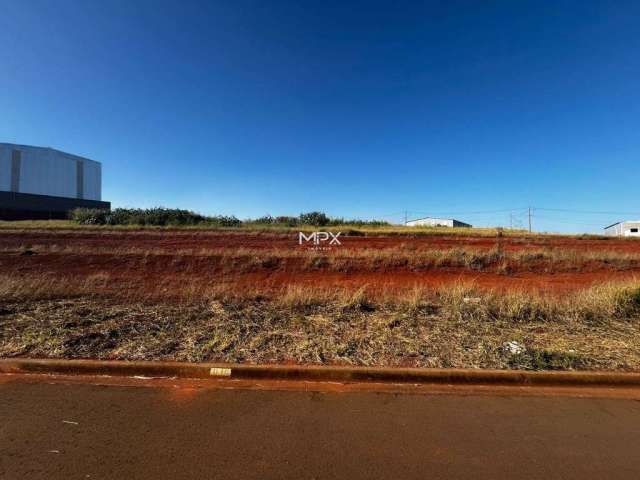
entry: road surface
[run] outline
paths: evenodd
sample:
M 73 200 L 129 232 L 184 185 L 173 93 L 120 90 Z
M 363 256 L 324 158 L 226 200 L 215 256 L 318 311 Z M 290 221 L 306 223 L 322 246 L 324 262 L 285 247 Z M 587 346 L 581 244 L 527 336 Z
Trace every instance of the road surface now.
M 41 380 L 5 375 L 0 381 L 0 479 L 10 479 L 368 479 L 636 479 L 640 477 L 640 402 L 632 398 L 577 398 L 573 396 L 499 395 L 421 390 L 411 393 L 340 390 L 306 391 L 304 386 L 284 390 L 205 388 L 200 384 L 187 382 L 102 385 L 98 382 Z

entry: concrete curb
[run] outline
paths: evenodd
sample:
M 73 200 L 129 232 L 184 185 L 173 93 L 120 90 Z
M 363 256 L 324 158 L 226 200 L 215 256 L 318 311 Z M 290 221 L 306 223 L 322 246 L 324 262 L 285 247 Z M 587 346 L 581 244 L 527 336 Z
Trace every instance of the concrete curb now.
M 200 363 L 121 361 L 34 359 L 0 359 L 0 373 L 121 376 L 197 378 L 223 378 L 253 380 L 295 380 L 349 382 L 373 382 L 419 384 L 434 384 L 537 386 L 557 386 L 578 387 L 583 386 L 640 387 L 640 373 L 576 372 L 542 372 L 495 370 L 347 367 L 321 366 L 256 365 Z

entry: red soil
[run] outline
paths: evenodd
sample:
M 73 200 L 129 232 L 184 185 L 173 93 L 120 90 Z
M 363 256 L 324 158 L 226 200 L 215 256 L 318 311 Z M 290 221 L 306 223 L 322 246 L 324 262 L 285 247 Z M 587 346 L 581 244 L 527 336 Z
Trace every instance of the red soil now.
M 234 271 L 227 265 L 220 265 L 219 257 L 196 255 L 203 249 L 235 249 L 242 248 L 280 250 L 299 248 L 296 234 L 240 233 L 193 231 L 14 231 L 0 230 L 0 271 L 5 274 L 44 274 L 66 279 L 80 280 L 98 274 L 108 279 L 109 284 L 130 285 L 139 290 L 153 290 L 160 283 L 170 289 L 194 285 L 232 285 L 241 289 L 248 286 L 270 289 L 289 284 L 300 284 L 314 286 L 340 286 L 355 288 L 365 285 L 371 289 L 411 287 L 415 285 L 437 287 L 462 281 L 471 282 L 479 287 L 495 289 L 541 290 L 560 293 L 611 280 L 626 280 L 640 275 L 640 270 L 591 269 L 584 271 L 557 273 L 516 272 L 510 275 L 477 271 L 461 268 L 441 268 L 419 271 L 400 268 L 389 270 L 338 272 L 320 269 L 309 271 L 289 262 L 278 266 Z M 381 249 L 402 246 L 417 250 L 463 248 L 491 249 L 496 247 L 497 238 L 442 236 L 377 236 L 373 237 L 341 237 L 342 246 L 334 248 L 359 249 Z M 537 250 L 543 248 L 588 251 L 614 251 L 640 254 L 640 241 L 621 239 L 600 239 L 568 237 L 534 236 L 499 239 L 506 251 Z M 137 253 L 120 254 L 113 250 L 124 249 L 152 250 L 152 255 Z M 66 248 L 64 252 L 48 251 L 54 246 Z M 20 255 L 27 249 L 36 250 L 34 255 Z M 332 255 L 331 250 L 318 255 Z M 184 250 L 192 250 L 195 254 L 188 254 Z
M 181 230 L 174 231 L 168 230 L 96 231 L 74 230 L 60 231 L 52 230 L 22 231 L 0 230 L 0 248 L 17 248 L 33 245 L 79 246 L 96 248 L 125 248 L 130 247 L 166 250 L 171 253 L 176 250 L 193 249 L 241 248 L 264 249 L 282 248 L 289 249 L 298 247 L 298 233 L 282 234 L 263 232 L 228 232 Z M 640 241 L 634 239 L 555 236 L 505 237 L 500 238 L 490 237 L 423 235 L 383 235 L 379 236 L 340 236 L 342 247 L 353 248 L 391 248 L 401 246 L 419 249 L 435 249 L 468 248 L 491 249 L 496 247 L 498 240 L 507 251 L 521 251 L 545 248 L 587 251 L 613 251 L 629 253 L 640 253 Z

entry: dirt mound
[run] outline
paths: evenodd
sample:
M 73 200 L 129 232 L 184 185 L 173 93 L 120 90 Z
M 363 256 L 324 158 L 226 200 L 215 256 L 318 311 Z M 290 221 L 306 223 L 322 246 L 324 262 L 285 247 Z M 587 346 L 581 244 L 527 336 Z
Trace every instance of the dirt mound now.
M 291 284 L 379 289 L 407 288 L 417 285 L 435 288 L 460 282 L 472 283 L 481 288 L 511 290 L 535 290 L 560 293 L 612 280 L 627 280 L 640 275 L 640 269 L 633 262 L 623 268 L 610 265 L 606 262 L 585 262 L 572 270 L 570 260 L 545 264 L 530 263 L 525 269 L 515 264 L 501 272 L 498 264 L 483 269 L 461 265 L 451 266 L 434 265 L 420 269 L 403 262 L 378 262 L 377 256 L 393 257 L 399 250 L 409 258 L 415 253 L 456 249 L 470 249 L 478 252 L 498 250 L 506 252 L 562 252 L 577 251 L 582 253 L 614 252 L 621 255 L 640 255 L 640 241 L 613 238 L 607 239 L 553 236 L 509 237 L 496 238 L 463 236 L 341 236 L 341 245 L 329 251 L 310 252 L 300 256 L 297 233 L 193 231 L 186 230 L 164 231 L 133 230 L 105 231 L 68 230 L 0 231 L 0 269 L 8 275 L 42 275 L 103 283 L 106 289 L 118 284 L 141 290 L 156 290 L 159 283 L 169 292 L 204 284 L 271 289 Z M 368 263 L 355 264 L 344 268 L 325 266 L 333 254 L 349 259 L 349 252 L 362 257 L 363 250 L 367 252 Z M 22 255 L 27 250 L 33 255 Z

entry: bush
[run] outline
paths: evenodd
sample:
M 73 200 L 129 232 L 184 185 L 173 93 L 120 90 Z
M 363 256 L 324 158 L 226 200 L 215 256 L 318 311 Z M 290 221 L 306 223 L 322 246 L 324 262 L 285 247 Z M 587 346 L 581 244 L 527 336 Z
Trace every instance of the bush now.
M 343 218 L 331 218 L 328 225 L 333 226 L 347 225 L 350 226 L 363 227 L 367 226 L 371 227 L 375 227 L 390 226 L 389 222 L 377 220 L 362 220 L 358 219 L 346 220 Z
M 231 227 L 240 225 L 240 220 L 232 216 L 216 216 L 208 217 L 187 210 L 162 208 L 140 209 L 130 209 L 120 208 L 112 210 L 79 208 L 72 211 L 70 215 L 72 220 L 85 225 L 135 225 L 168 226 L 208 224 L 218 226 Z
M 154 208 L 150 209 L 116 209 L 111 217 L 107 217 L 112 221 L 108 223 L 114 225 L 123 224 L 161 226 L 172 225 L 194 225 L 202 223 L 206 220 L 204 216 L 185 210 L 175 209 Z
M 205 217 L 205 223 L 213 226 L 230 227 L 236 227 L 241 225 L 243 223 L 239 219 L 234 216 L 225 216 L 219 215 L 217 216 Z
M 260 217 L 254 220 L 253 220 L 248 221 L 251 223 L 262 224 L 264 224 L 270 225 L 277 221 L 270 215 L 265 215 L 267 216 Z
M 300 223 L 304 225 L 323 226 L 329 224 L 330 220 L 323 212 L 317 212 L 312 212 L 300 214 L 299 219 Z
M 290 227 L 294 227 L 298 225 L 299 221 L 297 217 L 283 216 L 279 216 L 275 218 L 275 223 L 282 224 L 283 224 Z
M 109 210 L 97 209 L 81 208 L 77 208 L 70 212 L 70 219 L 80 224 L 89 225 L 104 225 L 106 222 L 106 218 L 109 214 Z
M 380 226 L 389 226 L 388 222 L 376 220 L 361 220 L 357 219 L 351 220 L 346 220 L 341 217 L 332 218 L 321 212 L 313 211 L 315 212 L 303 213 L 297 217 L 287 216 L 280 216 L 274 217 L 268 215 L 255 219 L 250 219 L 245 221 L 246 224 L 267 225 L 294 227 L 301 225 L 320 226 L 340 226 L 344 225 L 353 226 L 369 226 L 373 227 Z
M 134 225 L 167 226 L 209 225 L 223 227 L 236 227 L 244 223 L 234 216 L 205 216 L 187 210 L 163 208 L 137 209 L 118 208 L 113 210 L 99 209 L 77 208 L 70 213 L 70 218 L 77 223 L 87 225 Z M 246 220 L 245 224 L 272 225 L 278 225 L 290 227 L 296 227 L 300 225 L 319 226 L 338 226 L 342 225 L 357 226 L 386 226 L 387 222 L 375 220 L 368 221 L 360 220 L 346 220 L 342 218 L 330 218 L 324 212 L 317 212 L 301 213 L 299 217 L 283 216 L 272 217 L 268 215 L 252 220 Z

